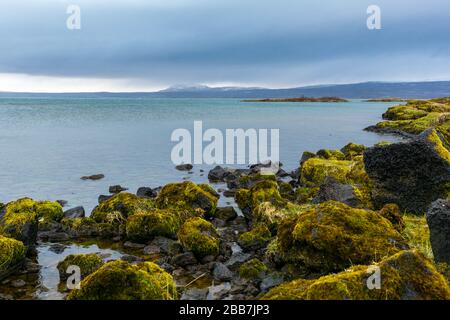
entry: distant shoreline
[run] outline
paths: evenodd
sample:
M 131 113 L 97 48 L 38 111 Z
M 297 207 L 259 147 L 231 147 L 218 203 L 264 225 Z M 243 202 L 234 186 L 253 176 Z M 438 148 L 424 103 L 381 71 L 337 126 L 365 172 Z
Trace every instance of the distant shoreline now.
M 295 98 L 273 98 L 260 99 L 242 100 L 242 102 L 331 102 L 335 103 L 340 102 L 348 102 L 349 100 L 337 97 L 320 97 L 316 98 L 312 97 L 299 97 Z

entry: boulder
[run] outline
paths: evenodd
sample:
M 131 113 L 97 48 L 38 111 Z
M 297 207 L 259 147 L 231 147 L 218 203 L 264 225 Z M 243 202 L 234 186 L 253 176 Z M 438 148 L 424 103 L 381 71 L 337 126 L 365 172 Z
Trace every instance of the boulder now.
M 233 278 L 233 274 L 229 269 L 229 268 L 222 263 L 218 262 L 214 264 L 214 266 L 213 273 L 212 273 L 215 280 L 222 281 L 228 281 L 232 279 Z
M 71 209 L 64 211 L 64 217 L 70 219 L 81 218 L 85 217 L 85 211 L 83 207 L 82 206 L 78 206 Z
M 156 190 L 148 187 L 141 187 L 137 190 L 136 194 L 138 197 L 147 198 L 156 198 L 157 194 L 158 194 Z
M 320 203 L 332 200 L 341 202 L 348 205 L 352 207 L 363 207 L 365 202 L 361 198 L 359 190 L 353 186 L 348 184 L 339 183 L 335 178 L 331 177 L 326 177 L 317 194 L 312 200 L 313 203 Z
M 328 275 L 314 280 L 299 279 L 281 285 L 272 289 L 266 294 L 262 296 L 261 300 L 450 300 L 450 290 L 446 280 L 436 269 L 432 262 L 416 251 L 411 251 L 402 251 L 381 261 L 375 265 L 367 266 L 354 266 L 347 270 L 340 273 Z M 380 289 L 375 288 L 369 289 L 368 283 L 374 284 L 369 278 L 375 275 L 376 270 L 379 270 L 380 280 Z
M 128 188 L 125 188 L 119 185 L 114 185 L 109 187 L 109 192 L 113 194 L 116 194 L 121 192 L 124 191 L 128 190 Z
M 306 208 L 296 216 L 284 220 L 278 227 L 276 249 L 272 248 L 269 252 L 275 250 L 284 262 L 302 266 L 311 271 L 316 271 L 320 273 L 328 273 L 343 270 L 354 264 L 367 264 L 395 253 L 408 247 L 400 233 L 394 228 L 390 222 L 374 211 L 353 208 L 339 202 L 329 201 L 310 208 Z
M 178 298 L 176 286 L 171 275 L 166 272 L 157 265 L 151 262 L 145 262 L 135 265 L 130 264 L 124 261 L 114 261 L 105 264 L 96 271 L 85 278 L 80 284 L 80 289 L 75 289 L 68 295 L 67 300 L 173 300 Z
M 366 149 L 364 156 L 364 162 L 367 173 L 373 182 L 372 196 L 375 207 L 380 209 L 384 204 L 391 203 L 398 204 L 401 210 L 416 213 L 424 213 L 432 202 L 440 198 L 446 198 L 450 189 L 450 154 L 442 140 L 441 135 L 435 130 L 430 129 L 410 141 L 374 147 Z
M 81 274 L 81 278 L 84 279 L 84 278 L 97 270 L 104 264 L 101 258 L 95 253 L 89 254 L 73 254 L 69 255 L 59 262 L 57 266 L 60 278 L 60 281 L 65 281 L 71 274 L 67 273 L 69 266 L 76 266 L 80 268 Z
M 218 207 L 216 210 L 215 217 L 219 219 L 223 220 L 227 222 L 236 218 L 237 217 L 237 213 L 233 206 L 228 206 L 226 207 Z
M 178 238 L 185 250 L 193 252 L 195 256 L 199 259 L 209 255 L 218 255 L 220 241 L 216 230 L 211 223 L 201 218 L 197 217 L 188 220 L 184 223 L 178 232 Z
M 430 231 L 430 240 L 435 262 L 450 264 L 450 199 L 446 199 L 439 199 L 432 203 L 427 211 L 426 216 L 427 221 Z

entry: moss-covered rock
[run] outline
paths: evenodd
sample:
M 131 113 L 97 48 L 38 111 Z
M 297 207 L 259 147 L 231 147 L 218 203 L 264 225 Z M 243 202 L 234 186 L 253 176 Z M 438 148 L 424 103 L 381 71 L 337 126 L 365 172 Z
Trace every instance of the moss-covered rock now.
M 173 300 L 178 298 L 175 284 L 171 275 L 166 272 L 154 263 L 146 262 L 136 265 L 132 265 L 123 261 L 113 261 L 104 265 L 96 271 L 85 278 L 80 284 L 80 289 L 72 291 L 67 298 L 69 300 Z
M 133 241 L 145 243 L 157 236 L 162 236 L 172 238 L 176 237 L 176 235 L 182 223 L 180 216 L 174 209 L 150 209 L 152 210 L 142 211 L 128 217 L 126 224 L 126 232 L 127 238 Z
M 129 193 L 122 192 L 115 195 L 98 205 L 92 212 L 90 217 L 99 223 L 121 224 L 125 223 L 128 217 L 132 215 L 139 210 L 144 210 L 156 207 L 155 206 L 152 199 L 141 198 L 133 194 Z
M 250 220 L 252 220 L 252 213 L 255 208 L 264 202 L 268 202 L 277 208 L 282 208 L 286 205 L 287 201 L 283 199 L 280 193 L 278 184 L 274 181 L 267 180 L 265 181 L 261 181 L 257 183 L 249 189 L 241 189 L 235 194 L 235 199 L 239 207 L 242 211 L 245 216 Z
M 396 231 L 402 232 L 405 228 L 405 224 L 401 215 L 398 205 L 394 204 L 386 204 L 379 212 L 380 215 L 391 222 L 393 226 L 398 230 Z
M 311 158 L 301 165 L 301 172 L 300 183 L 306 187 L 320 187 L 323 183 L 326 177 L 331 177 L 340 183 L 353 184 L 360 184 L 362 183 L 367 184 L 369 180 L 365 171 L 362 161 L 336 160 L 330 160 L 319 158 Z
M 329 201 L 307 209 L 300 213 L 294 218 L 286 219 L 278 227 L 277 239 L 281 257 L 285 262 L 297 264 L 310 270 L 326 273 L 343 270 L 353 264 L 365 264 L 380 260 L 401 250 L 407 248 L 405 241 L 388 220 L 382 217 L 378 213 L 373 211 L 353 208 L 339 202 Z
M 321 158 L 329 160 L 344 160 L 345 158 L 345 157 L 344 153 L 339 150 L 333 150 L 325 149 L 321 149 L 315 154 Z
M 445 279 L 436 269 L 432 262 L 416 251 L 412 250 L 400 252 L 376 264 L 380 271 L 381 285 L 380 289 L 370 289 L 367 285 L 368 279 L 374 272 L 374 266 L 355 266 L 343 272 L 322 277 L 316 280 L 307 280 L 301 279 L 286 283 L 270 290 L 262 299 L 277 300 L 434 300 L 441 299 L 446 300 L 450 299 L 450 290 Z
M 254 279 L 261 278 L 266 273 L 268 269 L 266 265 L 258 259 L 254 258 L 242 264 L 239 269 L 239 273 L 240 277 L 248 279 Z
M 243 233 L 239 236 L 238 242 L 241 247 L 245 250 L 256 250 L 265 247 L 270 240 L 272 236 L 270 231 L 267 226 L 263 224 L 260 224 L 254 227 L 250 231 Z
M 111 238 L 119 234 L 119 226 L 109 223 L 98 223 L 93 219 L 89 217 L 85 217 L 81 218 L 76 218 L 72 219 L 66 218 L 61 221 L 62 226 L 64 231 L 69 233 L 73 238 L 93 237 L 106 238 Z
M 7 276 L 19 265 L 24 261 L 27 249 L 23 243 L 17 240 L 5 237 L 0 235 L 0 280 Z
M 8 203 L 4 209 L 5 213 L 0 221 L 0 233 L 8 237 L 16 239 L 23 242 L 26 246 L 32 246 L 36 241 L 39 217 L 36 210 L 36 202 L 29 198 L 24 198 Z
M 341 151 L 344 155 L 346 160 L 353 160 L 355 157 L 362 156 L 365 149 L 365 146 L 363 145 L 352 143 L 348 143 L 348 144 L 344 146 L 341 150 Z
M 295 190 L 295 194 L 294 198 L 295 198 L 294 202 L 298 204 L 303 204 L 308 203 L 312 201 L 314 197 L 316 197 L 320 189 L 319 187 L 310 188 L 308 187 L 300 187 Z
M 209 216 L 213 215 L 217 206 L 219 196 L 211 187 L 205 184 L 203 185 L 198 185 L 189 181 L 184 181 L 186 182 L 168 184 L 163 187 L 156 199 L 156 203 L 159 208 L 168 208 L 173 207 L 183 209 L 189 209 L 193 211 L 195 216 L 209 215 Z
M 97 270 L 104 264 L 101 258 L 95 253 L 89 254 L 72 254 L 68 256 L 63 260 L 58 263 L 57 268 L 59 272 L 60 279 L 61 281 L 65 280 L 71 275 L 67 273 L 68 266 L 79 266 L 81 273 L 81 278 L 84 279 L 84 278 Z
M 253 210 L 252 217 L 252 225 L 265 225 L 271 232 L 275 234 L 279 224 L 283 221 L 288 218 L 296 217 L 302 212 L 312 206 L 312 204 L 303 204 L 299 205 L 288 202 L 285 206 L 281 208 L 274 205 L 269 202 L 265 202 L 260 204 Z
M 193 253 L 198 259 L 209 255 L 217 255 L 219 252 L 219 247 L 220 241 L 216 230 L 211 223 L 199 217 L 195 217 L 188 220 L 183 224 L 178 232 L 178 238 L 184 249 Z

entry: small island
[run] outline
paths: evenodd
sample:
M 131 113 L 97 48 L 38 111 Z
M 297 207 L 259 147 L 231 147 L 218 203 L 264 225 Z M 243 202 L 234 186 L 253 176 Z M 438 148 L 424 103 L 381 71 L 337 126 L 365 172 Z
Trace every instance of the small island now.
M 242 102 L 334 102 L 332 103 L 339 102 L 348 102 L 348 100 L 342 98 L 336 97 L 317 97 L 319 98 L 311 97 L 306 97 L 302 96 L 304 97 L 288 98 L 272 98 L 260 99 L 246 100 L 242 100 Z
M 376 98 L 365 100 L 365 102 L 404 102 L 408 101 L 405 99 L 392 97 L 389 97 L 385 98 Z

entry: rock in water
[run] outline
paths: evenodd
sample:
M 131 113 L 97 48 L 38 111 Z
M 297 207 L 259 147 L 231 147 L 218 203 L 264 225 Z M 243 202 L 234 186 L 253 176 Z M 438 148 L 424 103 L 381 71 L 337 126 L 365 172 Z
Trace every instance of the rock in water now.
M 113 194 L 116 194 L 121 192 L 124 191 L 128 190 L 128 188 L 125 188 L 119 185 L 114 185 L 109 187 L 109 192 Z
M 64 211 L 64 217 L 67 218 L 73 219 L 77 218 L 81 218 L 85 217 L 85 211 L 83 207 L 81 206 L 80 206 Z
M 95 175 L 85 176 L 84 176 L 79 179 L 86 180 L 99 180 L 104 178 L 105 176 L 102 174 L 93 174 Z
M 147 198 L 156 198 L 157 194 L 157 190 L 149 187 L 141 187 L 137 190 L 136 194 L 138 197 Z
M 428 224 L 430 231 L 430 239 L 432 247 L 434 258 L 436 262 L 444 262 L 450 265 L 450 199 L 439 199 L 431 204 L 428 210 L 426 215 Z
M 193 165 L 191 164 L 180 164 L 182 165 L 177 165 L 176 168 L 177 170 L 182 171 L 189 171 L 193 169 Z
M 408 142 L 377 146 L 367 149 L 364 154 L 364 160 L 366 171 L 373 182 L 372 198 L 375 206 L 379 208 L 388 203 L 397 203 L 401 210 L 417 213 L 424 213 L 432 202 L 440 198 L 446 198 L 449 191 L 450 171 L 450 154 L 437 131 L 430 128 L 419 136 Z

